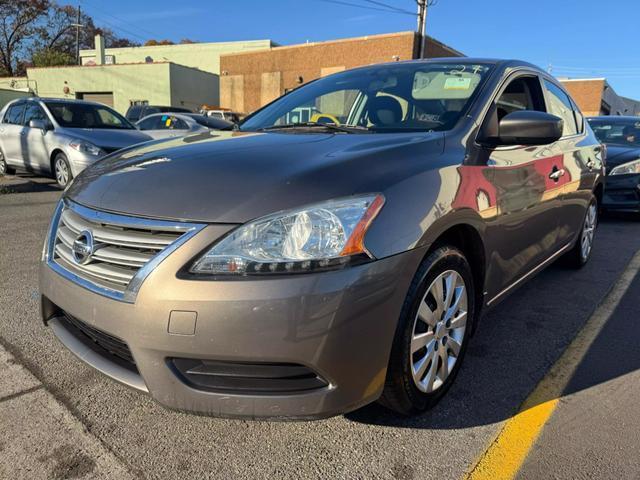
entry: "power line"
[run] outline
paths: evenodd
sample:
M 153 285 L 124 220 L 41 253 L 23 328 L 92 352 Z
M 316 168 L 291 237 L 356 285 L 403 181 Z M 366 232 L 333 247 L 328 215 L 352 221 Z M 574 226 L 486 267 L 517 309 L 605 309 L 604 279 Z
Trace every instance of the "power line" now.
M 152 36 L 153 37 L 160 38 L 160 35 L 131 22 L 116 16 L 98 7 L 91 2 L 84 0 L 92 9 L 97 11 L 101 13 L 101 16 L 105 15 L 113 19 L 118 22 L 127 24 L 139 30 Z M 132 32 L 121 27 L 116 27 L 103 20 L 106 23 L 112 26 L 112 28 L 118 28 L 123 31 L 138 37 L 139 38 L 144 40 L 148 40 Z
M 402 11 L 390 10 L 387 8 L 379 8 L 358 4 L 348 2 L 340 0 L 315 0 L 321 2 L 337 4 L 358 8 L 370 10 L 380 11 L 388 13 L 393 13 L 407 15 L 415 16 L 415 14 L 408 11 Z
M 396 11 L 396 12 L 408 14 L 415 15 L 414 13 L 407 10 L 390 5 L 389 5 L 385 3 L 374 0 L 361 0 L 368 3 L 388 8 L 392 11 Z
M 115 25 L 107 21 L 103 18 L 99 17 L 94 14 L 93 16 L 97 18 L 100 22 L 105 24 L 115 30 L 128 35 L 131 36 L 135 37 L 140 40 L 145 41 L 149 39 L 144 37 L 143 37 L 135 33 L 120 26 Z

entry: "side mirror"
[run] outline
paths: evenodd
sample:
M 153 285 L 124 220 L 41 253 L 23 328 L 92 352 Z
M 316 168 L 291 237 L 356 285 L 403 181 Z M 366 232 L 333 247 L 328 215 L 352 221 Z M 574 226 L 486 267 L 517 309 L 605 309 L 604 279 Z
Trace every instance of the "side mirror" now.
M 47 122 L 43 120 L 39 119 L 33 119 L 29 121 L 29 127 L 32 128 L 39 129 L 45 132 L 52 129 L 50 124 Z
M 497 145 L 544 145 L 552 143 L 558 140 L 562 137 L 563 127 L 563 120 L 557 116 L 544 112 L 526 110 L 521 111 L 516 111 L 506 115 L 499 121 Z

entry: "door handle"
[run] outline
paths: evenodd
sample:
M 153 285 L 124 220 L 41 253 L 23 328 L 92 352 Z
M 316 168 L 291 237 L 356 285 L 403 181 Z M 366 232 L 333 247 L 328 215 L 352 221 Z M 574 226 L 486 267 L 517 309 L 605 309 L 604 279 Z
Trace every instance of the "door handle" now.
M 549 178 L 557 182 L 565 173 L 565 169 L 559 169 L 555 166 L 550 174 L 549 173 Z

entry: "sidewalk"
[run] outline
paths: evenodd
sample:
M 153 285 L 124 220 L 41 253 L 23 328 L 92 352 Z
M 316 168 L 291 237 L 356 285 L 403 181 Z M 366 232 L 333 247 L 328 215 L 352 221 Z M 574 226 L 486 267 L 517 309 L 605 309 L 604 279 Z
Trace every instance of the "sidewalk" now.
M 42 383 L 16 361 L 5 349 L 0 346 L 0 435 L 0 478 L 19 480 L 24 479 L 64 479 L 68 478 L 81 479 L 95 478 L 108 479 L 125 479 L 134 478 L 123 464 L 92 435 L 84 427 L 65 406 L 58 402 L 46 389 Z
M 640 337 L 640 320 L 637 302 L 640 297 L 640 275 L 638 275 L 613 314 L 589 350 L 566 389 L 558 409 L 548 423 L 517 478 L 523 480 L 543 478 L 566 479 L 640 479 L 640 459 L 638 455 L 638 433 L 640 427 L 640 349 L 637 342 Z

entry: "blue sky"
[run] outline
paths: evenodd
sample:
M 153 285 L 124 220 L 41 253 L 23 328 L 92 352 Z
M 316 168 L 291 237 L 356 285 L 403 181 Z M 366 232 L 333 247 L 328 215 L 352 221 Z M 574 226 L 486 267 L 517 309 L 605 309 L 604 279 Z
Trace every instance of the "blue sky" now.
M 588 77 L 605 76 L 619 94 L 640 99 L 640 0 L 441 0 L 429 10 L 427 28 L 428 34 L 470 56 L 504 57 L 525 59 L 546 68 L 550 65 L 555 76 Z M 201 41 L 216 41 L 269 38 L 278 43 L 289 44 L 416 29 L 414 16 L 332 3 L 325 0 L 164 0 L 110 0 L 80 0 L 82 7 L 95 18 L 97 24 L 112 28 L 121 35 L 140 41 L 150 38 L 166 38 L 176 41 L 185 38 Z M 416 0 L 375 0 L 414 12 Z M 366 0 L 336 0 L 368 7 L 378 8 Z M 78 0 L 67 0 L 74 5 Z

